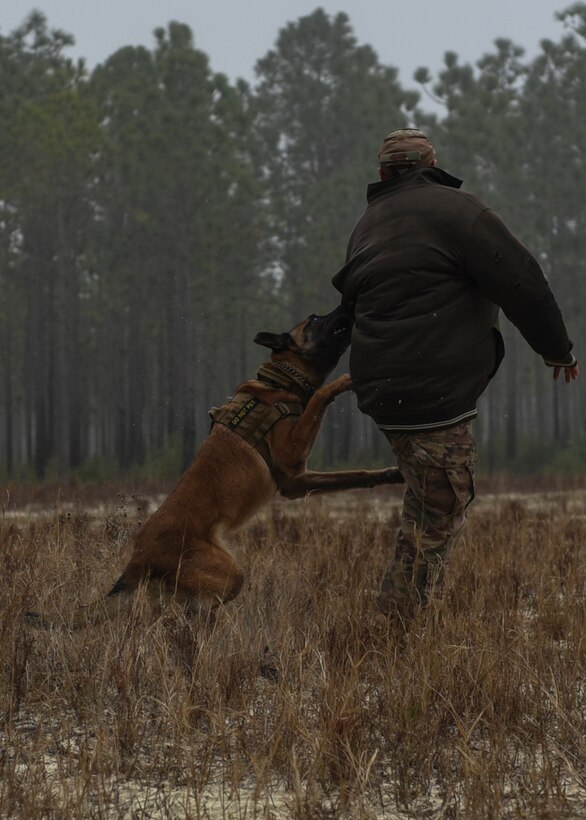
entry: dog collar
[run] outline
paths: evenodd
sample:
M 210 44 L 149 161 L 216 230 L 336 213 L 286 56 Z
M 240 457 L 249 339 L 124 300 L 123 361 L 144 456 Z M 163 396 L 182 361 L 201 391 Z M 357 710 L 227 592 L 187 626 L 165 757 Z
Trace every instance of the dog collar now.
M 305 396 L 310 397 L 314 393 L 316 388 L 305 378 L 304 374 L 285 362 L 277 360 L 266 363 L 261 366 L 257 374 L 257 378 L 261 381 L 274 385 L 281 388 L 291 389 L 291 382 L 302 390 Z

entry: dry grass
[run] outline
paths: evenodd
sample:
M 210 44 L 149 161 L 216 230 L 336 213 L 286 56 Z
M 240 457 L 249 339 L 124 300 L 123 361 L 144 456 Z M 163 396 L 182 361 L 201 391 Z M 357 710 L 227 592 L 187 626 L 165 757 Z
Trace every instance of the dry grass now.
M 416 625 L 403 645 L 374 625 L 374 594 L 392 546 L 399 496 L 383 491 L 276 505 L 241 535 L 239 551 L 249 577 L 241 596 L 222 610 L 215 624 L 200 622 L 171 609 L 154 622 L 139 596 L 131 618 L 74 633 L 64 630 L 34 631 L 22 623 L 24 609 L 61 607 L 63 613 L 105 591 L 121 566 L 138 516 L 133 502 L 115 504 L 98 515 L 79 509 L 0 521 L 2 587 L 0 595 L 0 817 L 45 818 L 194 817 L 265 818 L 437 818 L 578 817 L 586 813 L 585 669 L 586 493 L 561 494 L 539 504 L 491 498 L 478 505 L 451 566 L 445 594 Z M 257 674 L 266 645 L 279 655 L 280 679 L 275 684 Z

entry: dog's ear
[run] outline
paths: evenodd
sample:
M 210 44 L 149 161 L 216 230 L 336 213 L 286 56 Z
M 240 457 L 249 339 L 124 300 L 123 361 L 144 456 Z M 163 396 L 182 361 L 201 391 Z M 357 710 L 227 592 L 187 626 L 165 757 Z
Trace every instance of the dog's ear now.
M 257 344 L 270 348 L 274 353 L 288 349 L 290 345 L 290 336 L 286 333 L 277 334 L 269 332 L 258 332 L 253 341 Z

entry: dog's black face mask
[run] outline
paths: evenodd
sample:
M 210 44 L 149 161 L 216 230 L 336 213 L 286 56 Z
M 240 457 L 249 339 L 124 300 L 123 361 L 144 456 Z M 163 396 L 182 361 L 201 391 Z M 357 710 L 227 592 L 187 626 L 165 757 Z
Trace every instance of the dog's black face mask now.
M 311 315 L 307 320 L 303 332 L 304 338 L 308 345 L 308 356 L 320 360 L 326 358 L 335 363 L 344 352 L 350 344 L 353 319 L 344 307 L 340 306 L 325 316 Z
M 308 317 L 298 324 L 287 333 L 276 334 L 268 332 L 262 332 L 257 334 L 254 339 L 255 343 L 268 347 L 275 353 L 288 350 L 300 356 L 309 361 L 319 364 L 320 368 L 332 369 L 340 357 L 350 344 L 353 318 L 346 308 L 339 306 L 329 314 L 321 316 L 313 314 Z

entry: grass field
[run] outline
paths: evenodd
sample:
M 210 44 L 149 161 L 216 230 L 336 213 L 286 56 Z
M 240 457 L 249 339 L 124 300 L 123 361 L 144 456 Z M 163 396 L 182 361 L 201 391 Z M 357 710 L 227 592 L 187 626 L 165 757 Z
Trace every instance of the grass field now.
M 339 818 L 558 818 L 586 816 L 586 491 L 508 497 L 486 494 L 474 508 L 463 540 L 451 560 L 445 593 L 416 624 L 403 644 L 375 624 L 373 603 L 381 573 L 391 554 L 401 492 L 387 489 L 275 504 L 239 535 L 236 550 L 246 568 L 247 581 L 239 598 L 224 607 L 213 625 L 170 608 L 154 620 L 140 594 L 131 616 L 79 631 L 35 631 L 22 622 L 25 609 L 60 609 L 64 614 L 108 590 L 128 554 L 132 533 L 146 513 L 146 501 L 128 495 L 93 509 L 86 498 L 70 507 L 53 503 L 42 513 L 9 500 L 0 523 L 0 817 L 5 818 Z M 258 675 L 267 645 L 277 659 L 280 675 L 276 682 Z

